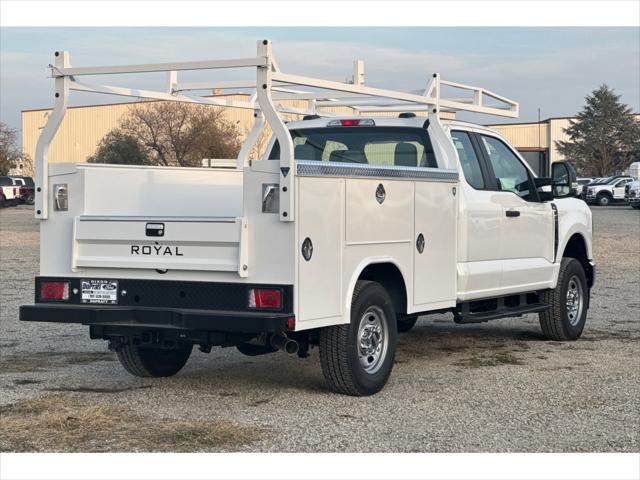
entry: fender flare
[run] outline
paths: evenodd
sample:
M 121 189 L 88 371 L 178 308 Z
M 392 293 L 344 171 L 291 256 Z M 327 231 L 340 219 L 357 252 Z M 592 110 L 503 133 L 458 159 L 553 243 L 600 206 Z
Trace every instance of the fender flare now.
M 410 298 L 409 293 L 410 291 L 407 285 L 407 276 L 400 264 L 393 257 L 387 256 L 374 256 L 363 258 L 354 270 L 347 286 L 347 289 L 344 301 L 344 312 L 343 319 L 344 323 L 350 323 L 350 313 L 353 294 L 356 283 L 365 269 L 371 265 L 388 263 L 394 265 L 398 270 L 402 277 L 407 298 L 407 303 L 406 307 L 408 307 L 409 299 Z
M 592 245 L 588 241 L 588 232 L 585 232 L 581 225 L 576 225 L 574 224 L 564 235 L 560 242 L 558 244 L 558 249 L 556 255 L 556 263 L 560 263 L 562 261 L 563 255 L 570 240 L 574 235 L 578 234 L 582 239 L 585 245 L 587 254 L 590 260 L 593 258 Z

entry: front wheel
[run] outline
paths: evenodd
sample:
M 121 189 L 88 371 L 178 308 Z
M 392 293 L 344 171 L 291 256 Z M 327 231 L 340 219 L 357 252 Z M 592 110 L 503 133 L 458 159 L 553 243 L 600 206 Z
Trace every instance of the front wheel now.
M 319 345 L 321 366 L 325 378 L 330 388 L 337 392 L 354 396 L 363 396 L 375 394 L 381 390 L 387 382 L 393 366 L 396 344 L 397 332 L 395 312 L 391 299 L 386 291 L 380 284 L 370 281 L 358 281 L 354 291 L 351 310 L 351 323 L 327 327 L 320 329 Z
M 192 345 L 188 344 L 182 345 L 176 348 L 164 348 L 144 347 L 126 344 L 118 347 L 116 351 L 118 359 L 123 367 L 132 375 L 140 377 L 167 377 L 175 375 L 183 368 L 190 356 L 192 351 Z
M 555 289 L 545 291 L 542 295 L 542 301 L 550 305 L 549 310 L 539 313 L 539 320 L 543 333 L 548 339 L 559 341 L 577 340 L 581 335 L 585 325 L 589 298 L 589 291 L 584 270 L 581 263 L 573 258 L 566 257 L 562 259 L 557 285 Z
M 597 204 L 600 206 L 608 206 L 611 202 L 611 200 L 609 196 L 605 194 L 601 195 L 598 195 L 597 198 Z

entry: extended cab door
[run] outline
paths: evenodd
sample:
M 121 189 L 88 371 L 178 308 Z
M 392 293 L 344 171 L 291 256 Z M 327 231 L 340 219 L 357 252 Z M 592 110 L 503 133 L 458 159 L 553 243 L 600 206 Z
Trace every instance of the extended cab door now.
M 494 296 L 499 294 L 502 271 L 502 240 L 501 235 L 503 219 L 503 207 L 494 201 L 495 193 L 478 143 L 472 131 L 457 129 L 451 131 L 450 135 L 457 152 L 463 176 L 460 183 L 460 197 L 458 223 L 457 268 L 457 295 L 460 300 L 466 300 Z
M 500 282 L 502 293 L 542 288 L 552 280 L 554 268 L 554 218 L 551 202 L 544 203 L 539 201 L 532 174 L 519 157 L 501 138 L 483 133 L 477 133 L 476 137 L 481 147 L 489 174 L 493 183 L 492 202 L 500 206 L 502 215 L 501 230 L 501 243 L 502 273 Z
M 625 189 L 626 185 L 632 181 L 632 179 L 630 178 L 625 178 L 615 183 L 612 190 L 614 200 L 622 200 L 624 199 Z

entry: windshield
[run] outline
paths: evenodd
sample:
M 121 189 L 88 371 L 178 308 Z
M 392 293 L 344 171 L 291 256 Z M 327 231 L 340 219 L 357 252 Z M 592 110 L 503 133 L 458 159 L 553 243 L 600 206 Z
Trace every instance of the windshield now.
M 328 162 L 334 162 L 411 167 L 438 167 L 431 143 L 426 130 L 418 128 L 394 127 L 329 127 L 325 128 L 290 130 L 294 145 L 294 156 L 296 160 L 306 160 Z M 280 154 L 279 143 L 276 141 L 269 155 L 270 160 L 278 159 Z

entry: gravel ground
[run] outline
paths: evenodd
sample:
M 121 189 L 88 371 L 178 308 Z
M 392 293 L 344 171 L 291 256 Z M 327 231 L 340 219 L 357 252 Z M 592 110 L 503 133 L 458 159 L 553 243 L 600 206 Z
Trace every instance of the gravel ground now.
M 597 279 L 584 337 L 575 343 L 551 343 L 542 338 L 536 316 L 494 321 L 483 325 L 455 326 L 450 315 L 435 315 L 422 318 L 414 330 L 400 337 L 396 364 L 389 383 L 380 394 L 367 398 L 352 398 L 331 393 L 325 389 L 316 349 L 306 361 L 280 353 L 259 357 L 245 357 L 233 349 L 214 349 L 210 355 L 195 351 L 183 372 L 170 379 L 139 379 L 126 374 L 102 341 L 90 341 L 86 327 L 71 325 L 29 324 L 18 322 L 18 305 L 33 302 L 33 278 L 38 269 L 38 231 L 31 207 L 15 207 L 0 211 L 1 230 L 0 413 L 0 450 L 91 451 L 153 450 L 210 451 L 384 451 L 407 452 L 475 451 L 508 452 L 639 451 L 640 420 L 640 213 L 628 207 L 594 208 Z M 23 428 L 32 429 L 31 441 L 16 438 L 13 432 Z M 153 442 L 136 440 L 136 434 L 161 441 Z M 92 428 L 89 418 L 101 418 Z

